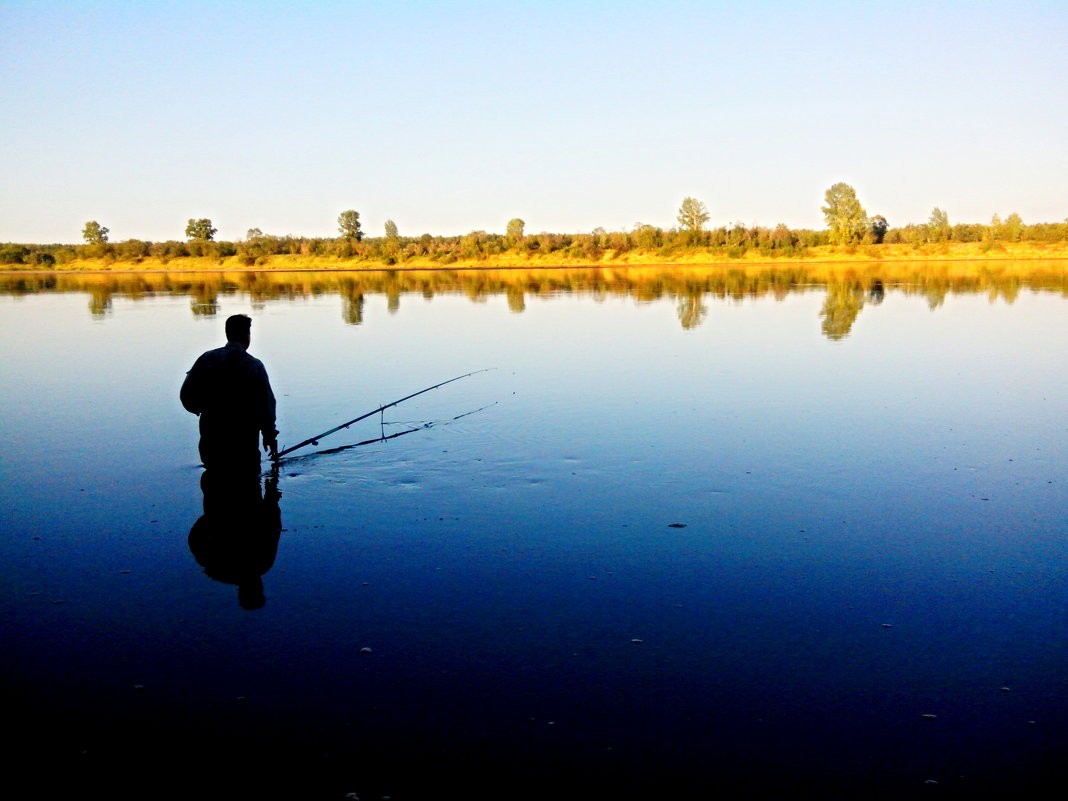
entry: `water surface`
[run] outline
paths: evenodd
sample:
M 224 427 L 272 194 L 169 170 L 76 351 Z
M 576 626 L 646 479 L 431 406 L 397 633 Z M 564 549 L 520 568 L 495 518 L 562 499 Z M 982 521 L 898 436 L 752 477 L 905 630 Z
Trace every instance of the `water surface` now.
M 497 279 L 484 275 L 198 278 L 56 276 L 0 286 L 0 425 L 7 436 L 1 460 L 4 678 L 22 740 L 19 757 L 53 767 L 39 778 L 47 792 L 107 784 L 145 764 L 167 787 L 185 782 L 235 797 L 250 787 L 263 797 L 295 780 L 306 797 L 419 798 L 456 790 L 468 797 L 606 797 L 638 790 L 654 797 L 720 790 L 821 798 L 975 797 L 990 789 L 1025 790 L 1060 772 L 1068 728 L 1065 686 L 1068 298 L 1058 281 L 914 285 L 863 278 L 833 287 L 781 275 L 759 280 L 686 270 Z M 282 531 L 259 610 L 242 609 L 235 586 L 208 577 L 189 548 L 189 532 L 203 511 L 194 417 L 181 410 L 176 391 L 197 354 L 220 343 L 224 317 L 240 311 L 254 316 L 252 353 L 266 362 L 278 398 L 283 446 L 424 387 L 479 368 L 496 368 L 435 390 L 322 442 L 325 449 L 417 427 L 418 431 L 386 442 L 284 462 L 278 477 Z

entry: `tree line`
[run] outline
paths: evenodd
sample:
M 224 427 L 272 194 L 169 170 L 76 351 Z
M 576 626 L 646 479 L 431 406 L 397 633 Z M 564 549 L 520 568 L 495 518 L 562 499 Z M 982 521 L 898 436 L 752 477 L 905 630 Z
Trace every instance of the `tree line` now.
M 8 244 L 0 246 L 0 264 L 48 267 L 86 258 L 137 263 L 149 257 L 165 262 L 186 257 L 204 257 L 221 261 L 233 257 L 248 267 L 263 264 L 273 255 L 294 255 L 374 262 L 389 266 L 419 259 L 445 265 L 460 261 L 482 260 L 505 254 L 564 258 L 590 261 L 613 260 L 632 252 L 652 253 L 667 260 L 690 252 L 740 259 L 754 251 L 767 258 L 803 257 L 814 247 L 837 246 L 849 252 L 858 247 L 876 248 L 881 244 L 936 245 L 954 242 L 979 242 L 983 251 L 1003 249 L 1003 242 L 1068 242 L 1068 219 L 1059 223 L 1025 224 L 1018 214 L 994 215 L 989 223 L 952 223 L 944 210 L 935 207 L 926 223 L 892 227 L 883 215 L 868 215 L 850 185 L 840 182 L 826 190 L 823 210 L 827 229 L 792 229 L 781 223 L 771 227 L 734 222 L 711 228 L 706 204 L 690 196 L 683 199 L 676 216 L 677 226 L 666 229 L 639 222 L 627 230 L 611 231 L 598 227 L 587 233 L 564 234 L 544 232 L 527 235 L 525 221 L 516 217 L 507 222 L 503 235 L 480 230 L 457 236 L 402 236 L 394 220 L 386 220 L 382 237 L 365 236 L 358 211 L 350 209 L 338 214 L 338 237 L 276 236 L 252 227 L 240 241 L 215 241 L 217 230 L 209 218 L 189 218 L 184 239 L 159 242 L 131 239 L 112 243 L 109 229 L 95 220 L 86 222 L 82 232 L 83 245 Z

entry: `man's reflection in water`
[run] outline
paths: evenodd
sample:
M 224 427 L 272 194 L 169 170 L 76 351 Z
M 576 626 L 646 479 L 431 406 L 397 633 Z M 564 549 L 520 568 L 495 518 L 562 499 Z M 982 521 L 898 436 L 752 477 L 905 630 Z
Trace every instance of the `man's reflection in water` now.
M 220 582 L 237 585 L 239 605 L 246 610 L 258 609 L 266 603 L 262 578 L 274 564 L 281 532 L 280 493 L 277 488 L 278 476 L 276 470 L 266 477 L 261 492 L 260 477 L 256 472 L 234 471 L 216 468 L 205 470 L 201 479 L 204 502 L 204 513 L 191 528 L 188 541 L 191 552 L 209 577 Z

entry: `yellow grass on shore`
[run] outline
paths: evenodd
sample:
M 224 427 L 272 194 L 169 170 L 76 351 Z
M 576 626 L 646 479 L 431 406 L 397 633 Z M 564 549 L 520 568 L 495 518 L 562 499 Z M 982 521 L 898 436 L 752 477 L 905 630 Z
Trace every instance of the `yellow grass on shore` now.
M 49 272 L 182 272 L 221 271 L 449 270 L 476 269 L 490 270 L 572 268 L 612 268 L 649 266 L 722 267 L 746 268 L 767 266 L 787 268 L 791 265 L 819 266 L 819 272 L 830 278 L 836 273 L 870 269 L 870 265 L 880 265 L 879 272 L 891 278 L 898 271 L 891 266 L 897 263 L 910 265 L 902 271 L 914 275 L 917 263 L 929 265 L 924 270 L 972 275 L 998 269 L 997 264 L 1027 261 L 1068 261 L 1068 242 L 1028 243 L 950 243 L 918 245 L 893 244 L 860 246 L 849 249 L 829 246 L 811 248 L 803 258 L 770 258 L 756 250 L 747 251 L 742 257 L 733 258 L 699 249 L 679 252 L 667 257 L 654 251 L 631 251 L 621 254 L 607 253 L 599 260 L 566 257 L 560 254 L 531 254 L 505 253 L 482 259 L 464 259 L 445 264 L 427 257 L 418 257 L 392 265 L 376 260 L 304 255 L 277 255 L 262 257 L 250 266 L 241 256 L 224 258 L 186 257 L 170 259 L 146 258 L 138 260 L 80 259 L 54 266 Z M 40 267 L 9 268 L 3 272 L 39 272 Z

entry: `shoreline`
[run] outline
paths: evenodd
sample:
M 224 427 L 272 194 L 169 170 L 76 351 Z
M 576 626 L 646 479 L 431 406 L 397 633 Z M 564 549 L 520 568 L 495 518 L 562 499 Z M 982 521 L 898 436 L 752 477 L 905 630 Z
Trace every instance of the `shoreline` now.
M 585 270 L 672 269 L 716 270 L 727 269 L 792 269 L 814 267 L 833 273 L 903 264 L 921 264 L 929 268 L 969 265 L 998 267 L 1010 263 L 1034 264 L 1044 262 L 1057 269 L 1068 271 L 1068 249 L 1052 249 L 1051 253 L 1035 252 L 1032 248 L 1023 253 L 931 255 L 922 253 L 874 258 L 860 254 L 772 259 L 727 258 L 710 260 L 684 259 L 647 259 L 642 253 L 634 259 L 570 260 L 547 261 L 502 259 L 460 260 L 447 265 L 429 260 L 391 265 L 377 261 L 330 259 L 288 255 L 266 257 L 263 264 L 249 265 L 234 257 L 219 259 L 188 257 L 166 260 L 147 258 L 134 262 L 81 259 L 43 269 L 37 265 L 27 265 L 21 268 L 1 267 L 0 275 L 110 275 L 156 273 L 244 273 L 248 274 L 321 272 L 340 273 L 388 272 L 393 273 L 426 272 L 507 272 Z

